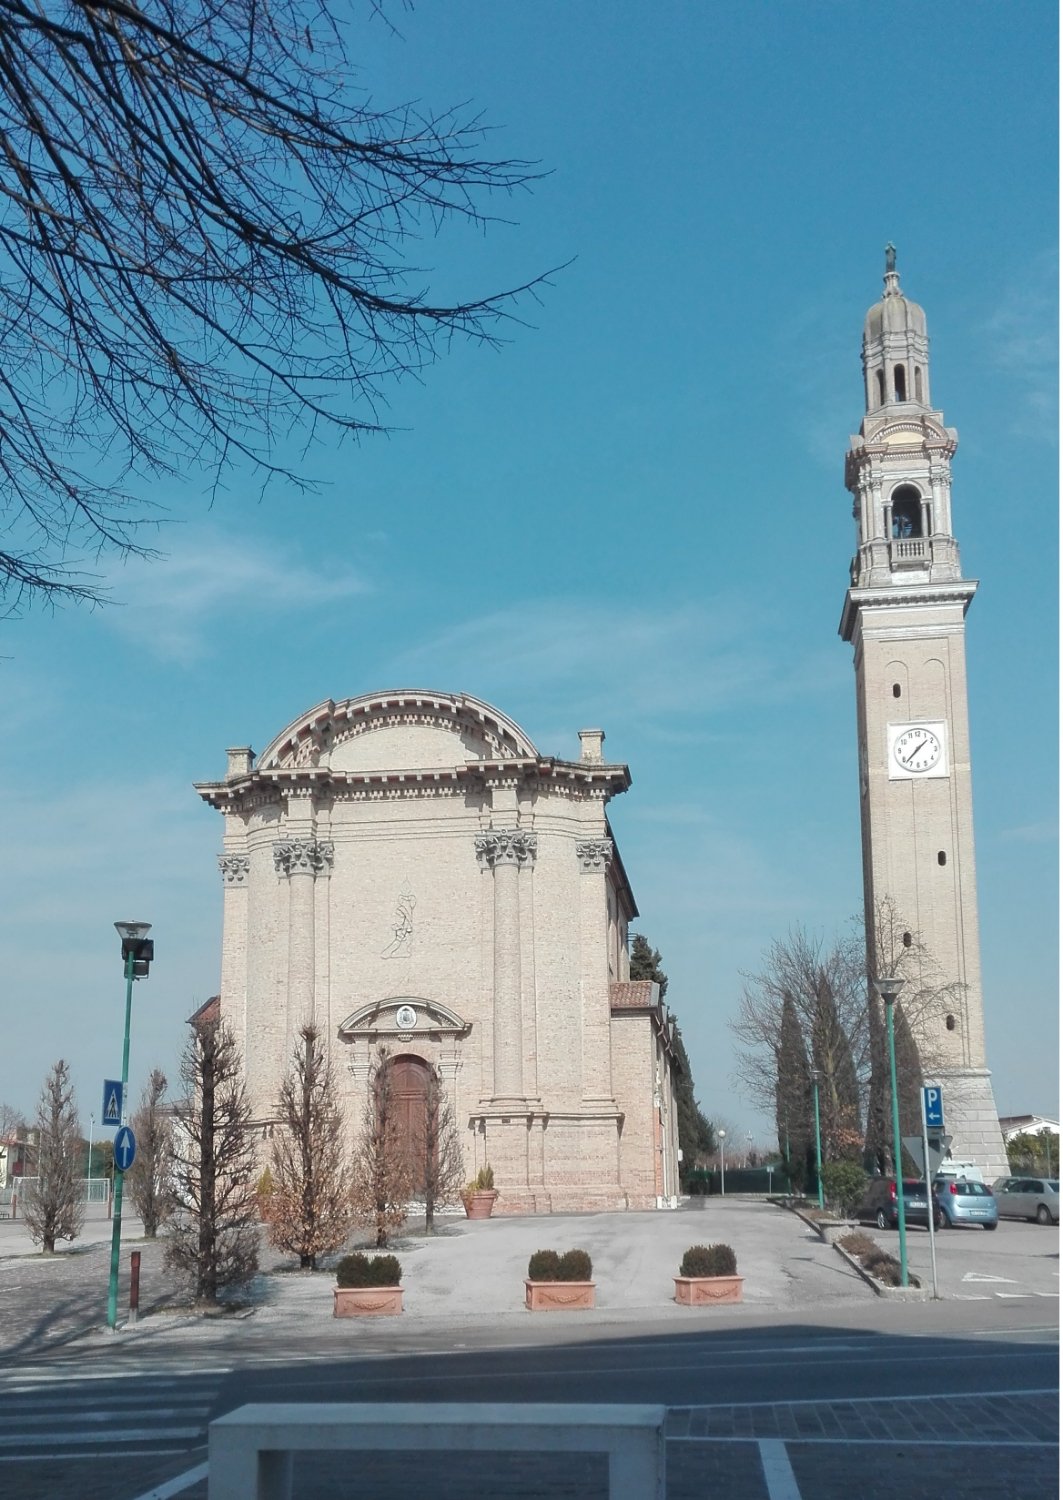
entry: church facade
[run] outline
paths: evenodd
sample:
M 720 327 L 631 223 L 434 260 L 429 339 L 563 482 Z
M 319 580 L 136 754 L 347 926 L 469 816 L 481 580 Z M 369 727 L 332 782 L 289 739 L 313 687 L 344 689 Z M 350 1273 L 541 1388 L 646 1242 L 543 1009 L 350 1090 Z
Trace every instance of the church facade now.
M 468 1176 L 490 1163 L 500 1195 L 495 1211 L 510 1214 L 653 1207 L 675 1203 L 679 1190 L 674 1024 L 654 984 L 628 976 L 628 927 L 638 911 L 606 817 L 608 801 L 631 785 L 628 767 L 604 760 L 601 730 L 581 730 L 578 759 L 543 756 L 511 718 L 467 695 L 398 691 L 322 703 L 289 724 L 257 759 L 249 748 L 230 749 L 225 780 L 197 785 L 198 794 L 224 817 L 220 870 L 224 900 L 220 1010 L 240 1041 L 255 1122 L 268 1132 L 300 1026 L 312 1019 L 327 1040 L 353 1135 L 360 1124 L 375 1062 L 383 1045 L 409 1120 L 414 1121 L 430 1069 L 438 1069 L 459 1126 Z

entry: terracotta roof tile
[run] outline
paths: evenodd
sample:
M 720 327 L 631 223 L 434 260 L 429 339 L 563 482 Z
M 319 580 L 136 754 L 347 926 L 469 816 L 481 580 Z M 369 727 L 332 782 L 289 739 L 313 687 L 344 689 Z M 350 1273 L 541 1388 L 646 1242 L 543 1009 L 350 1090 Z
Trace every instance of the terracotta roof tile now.
M 659 984 L 650 980 L 632 981 L 612 982 L 609 987 L 610 1005 L 612 1010 L 635 1009 L 653 1009 L 659 1002 Z

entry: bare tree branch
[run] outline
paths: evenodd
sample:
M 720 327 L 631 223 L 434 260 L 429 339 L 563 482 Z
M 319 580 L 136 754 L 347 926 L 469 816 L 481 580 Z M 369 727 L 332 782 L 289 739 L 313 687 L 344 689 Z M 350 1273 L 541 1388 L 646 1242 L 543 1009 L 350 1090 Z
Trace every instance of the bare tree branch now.
M 302 486 L 301 477 L 278 449 L 295 432 L 349 434 L 380 430 L 379 409 L 394 379 L 423 370 L 456 334 L 494 343 L 517 298 L 544 283 L 545 277 L 490 295 L 436 301 L 406 247 L 455 220 L 485 226 L 493 197 L 526 187 L 538 176 L 531 162 L 483 156 L 484 124 L 470 109 L 379 108 L 353 85 L 352 42 L 327 0 L 0 0 L 0 524 L 9 541 L 0 555 L 0 597 L 100 598 L 99 586 L 82 571 L 84 556 L 148 551 L 141 530 L 152 511 L 134 479 L 199 471 L 211 487 L 235 461 Z

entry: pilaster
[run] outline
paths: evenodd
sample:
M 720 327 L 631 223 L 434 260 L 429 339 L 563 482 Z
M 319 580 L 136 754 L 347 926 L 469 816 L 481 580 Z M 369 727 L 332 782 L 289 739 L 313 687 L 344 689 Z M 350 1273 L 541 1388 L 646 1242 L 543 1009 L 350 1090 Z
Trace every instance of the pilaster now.
M 537 848 L 536 836 L 523 828 L 493 829 L 475 836 L 475 849 L 481 867 L 491 869 L 493 878 L 493 969 L 494 991 L 493 1042 L 493 1102 L 497 1105 L 518 1105 L 524 1098 L 520 906 L 520 871 L 533 864 Z
M 604 837 L 576 841 L 575 852 L 579 865 L 580 953 L 580 1021 L 581 1089 L 583 1106 L 593 1108 L 614 1108 L 611 1073 L 608 953 L 609 924 L 606 890 L 607 873 L 613 857 L 612 841 Z

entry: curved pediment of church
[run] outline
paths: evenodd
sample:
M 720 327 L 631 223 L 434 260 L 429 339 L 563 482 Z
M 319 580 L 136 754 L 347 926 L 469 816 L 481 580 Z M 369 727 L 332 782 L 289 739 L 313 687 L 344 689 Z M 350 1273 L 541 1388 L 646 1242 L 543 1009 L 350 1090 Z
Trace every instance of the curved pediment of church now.
M 364 1005 L 347 1017 L 339 1026 L 339 1035 L 349 1040 L 358 1037 L 368 1037 L 375 1040 L 396 1037 L 407 1038 L 418 1035 L 465 1035 L 471 1026 L 453 1010 L 437 1002 L 410 996 L 395 996 Z
M 463 766 L 471 762 L 539 758 L 533 743 L 513 720 L 488 704 L 472 697 L 413 690 L 364 695 L 339 702 L 328 700 L 291 722 L 270 744 L 259 759 L 259 770 L 318 766 L 341 772 L 375 773 Z

